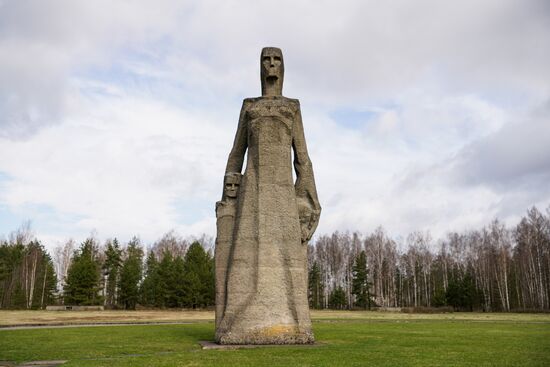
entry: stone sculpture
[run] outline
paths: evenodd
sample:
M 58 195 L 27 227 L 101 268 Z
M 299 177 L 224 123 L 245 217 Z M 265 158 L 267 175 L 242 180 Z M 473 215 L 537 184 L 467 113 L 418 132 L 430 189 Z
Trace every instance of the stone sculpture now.
M 307 293 L 307 243 L 317 227 L 321 210 L 317 196 L 312 166 L 308 155 L 302 122 L 299 100 L 282 97 L 284 70 L 283 56 L 280 49 L 269 47 L 261 51 L 261 73 L 262 97 L 247 98 L 243 102 L 234 143 L 227 162 L 222 200 L 216 204 L 217 226 L 216 253 L 216 342 L 223 344 L 296 344 L 313 343 Z M 243 176 L 241 172 L 246 151 L 247 164 Z M 292 149 L 294 154 L 295 183 L 292 172 Z

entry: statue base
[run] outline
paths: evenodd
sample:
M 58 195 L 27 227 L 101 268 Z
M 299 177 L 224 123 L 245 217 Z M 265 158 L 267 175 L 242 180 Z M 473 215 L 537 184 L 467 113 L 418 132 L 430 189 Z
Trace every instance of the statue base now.
M 219 344 L 215 342 L 211 341 L 199 341 L 199 344 L 203 350 L 231 350 L 242 349 L 265 348 L 274 348 L 281 347 L 294 346 L 306 348 L 314 348 L 318 347 L 323 346 L 323 344 L 316 342 L 308 344 Z
M 220 344 L 237 345 L 241 344 L 252 345 L 256 344 L 263 345 L 286 345 L 309 344 L 314 343 L 314 337 L 311 329 L 307 330 L 301 330 L 297 326 L 289 325 L 271 325 L 271 326 L 245 330 L 222 331 L 218 329 L 215 339 Z

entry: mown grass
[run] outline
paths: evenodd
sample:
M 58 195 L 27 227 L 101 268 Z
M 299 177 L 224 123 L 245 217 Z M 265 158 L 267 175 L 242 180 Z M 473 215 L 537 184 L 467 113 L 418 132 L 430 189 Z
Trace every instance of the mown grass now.
M 23 361 L 49 359 L 68 359 L 66 366 L 247 366 L 468 366 L 550 366 L 550 323 L 547 317 L 535 320 L 501 316 L 501 320 L 484 320 L 481 313 L 469 320 L 446 319 L 449 315 L 430 315 L 430 319 L 404 319 L 399 315 L 385 315 L 384 319 L 362 318 L 356 313 L 337 313 L 314 322 L 315 335 L 320 344 L 313 347 L 300 347 L 296 346 L 239 350 L 200 350 L 198 340 L 211 340 L 213 336 L 213 324 L 205 321 L 186 325 L 157 325 L 86 327 L 53 329 L 0 330 L 0 360 Z

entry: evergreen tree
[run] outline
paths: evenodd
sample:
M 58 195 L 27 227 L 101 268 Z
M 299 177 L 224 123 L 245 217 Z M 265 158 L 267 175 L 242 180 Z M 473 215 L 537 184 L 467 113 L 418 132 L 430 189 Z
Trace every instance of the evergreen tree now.
M 172 300 L 174 299 L 174 290 L 172 286 L 174 277 L 174 260 L 172 255 L 170 251 L 165 250 L 163 253 L 162 258 L 158 266 L 157 272 L 158 280 L 158 293 L 157 298 L 158 302 L 157 306 L 162 308 L 167 307 L 171 307 Z
M 163 303 L 159 290 L 160 284 L 159 285 L 160 279 L 158 271 L 159 269 L 159 264 L 157 260 L 153 251 L 150 251 L 146 261 L 146 265 L 145 276 L 140 288 L 141 300 L 141 304 L 146 306 L 153 307 L 161 307 Z
M 56 290 L 56 277 L 51 258 L 42 245 L 38 240 L 25 241 L 25 236 L 16 236 L 12 242 L 0 241 L 0 308 L 34 309 L 43 308 L 48 304 L 53 302 Z
M 355 296 L 355 304 L 359 307 L 366 309 L 370 309 L 372 302 L 371 296 L 372 297 L 371 291 L 372 283 L 368 281 L 369 273 L 367 266 L 367 260 L 365 251 L 361 251 L 355 260 L 352 270 L 353 277 L 352 280 L 352 292 Z
M 13 292 L 12 300 L 11 300 L 10 304 L 10 308 L 15 309 L 25 309 L 26 307 L 26 299 L 25 292 L 23 288 L 21 283 L 17 283 Z
M 341 286 L 337 286 L 331 293 L 329 299 L 329 307 L 333 309 L 337 309 L 341 310 L 347 308 L 347 305 L 346 294 L 344 290 Z
M 446 294 L 446 298 L 447 304 L 454 307 L 456 310 L 473 311 L 473 309 L 479 307 L 481 302 L 480 301 L 481 296 L 480 292 L 476 287 L 473 279 L 470 274 L 466 273 L 462 279 L 453 279 L 449 284 Z
M 134 237 L 128 244 L 126 251 L 126 258 L 123 263 L 120 274 L 120 304 L 126 309 L 135 309 L 137 303 L 139 299 L 139 287 L 142 276 L 143 266 L 142 267 L 143 255 L 143 250 L 137 237 Z
M 12 243 L 4 242 L 0 247 L 0 283 L 2 286 L 0 297 L 0 307 L 5 308 L 25 308 L 25 296 L 21 284 L 20 274 L 22 273 L 21 269 L 21 264 L 24 257 L 25 249 L 24 245 L 19 243 Z
M 214 278 L 214 272 L 213 259 L 204 249 L 200 243 L 194 242 L 189 248 L 185 256 L 184 265 L 185 291 L 185 295 L 184 302 L 185 306 L 195 308 L 214 304 L 215 287 Z
M 316 260 L 312 266 L 309 272 L 308 280 L 309 290 L 309 301 L 310 307 L 315 309 L 319 309 L 323 308 L 323 287 L 321 270 Z
M 171 280 L 171 290 L 169 300 L 169 307 L 183 307 L 187 305 L 187 293 L 188 281 L 186 278 L 185 267 L 185 263 L 184 259 L 180 256 L 176 256 L 173 261 L 170 282 Z
M 93 239 L 89 238 L 82 243 L 80 249 L 75 252 L 72 262 L 68 270 L 64 292 L 66 304 L 83 305 L 94 305 L 101 304 L 101 298 L 98 294 L 100 289 L 99 285 L 100 279 L 100 266 L 97 260 L 97 249 Z
M 447 304 L 447 300 L 445 292 L 443 288 L 438 288 L 434 293 L 432 301 L 432 305 L 436 307 L 440 307 L 448 305 Z
M 44 290 L 46 291 L 43 295 L 43 306 L 40 307 L 45 307 L 54 303 L 57 302 L 56 295 L 58 291 L 58 279 L 53 262 L 48 254 L 47 271 L 47 275 Z
M 112 241 L 108 242 L 105 252 L 105 260 L 103 268 L 106 279 L 106 305 L 109 307 L 115 307 L 117 304 L 117 292 L 119 287 L 120 271 L 122 265 L 122 261 L 121 257 L 122 253 L 117 239 L 116 238 Z

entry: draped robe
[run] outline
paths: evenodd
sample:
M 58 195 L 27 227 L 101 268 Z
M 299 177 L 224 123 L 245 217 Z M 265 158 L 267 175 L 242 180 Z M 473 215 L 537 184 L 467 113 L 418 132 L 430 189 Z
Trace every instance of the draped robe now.
M 218 235 L 216 247 L 217 286 L 216 339 L 221 344 L 289 344 L 313 342 L 307 295 L 307 243 L 317 225 L 321 209 L 317 197 L 312 167 L 307 150 L 298 100 L 277 96 L 244 99 L 233 147 L 228 159 L 226 173 L 241 172 L 246 152 L 247 161 L 231 219 L 231 225 L 221 228 L 218 214 Z M 294 183 L 292 168 L 292 149 L 294 153 L 294 167 L 297 179 Z

